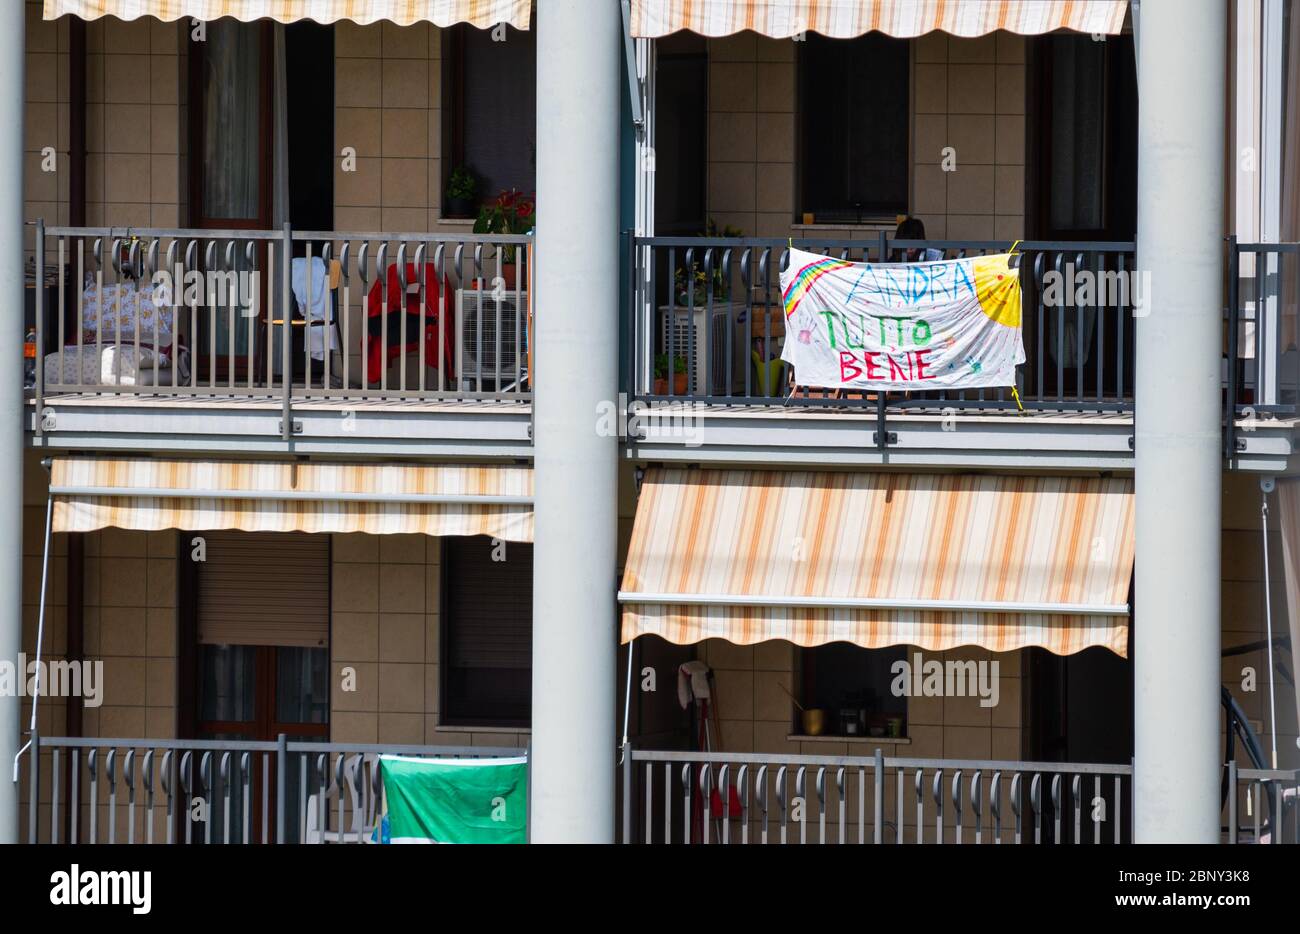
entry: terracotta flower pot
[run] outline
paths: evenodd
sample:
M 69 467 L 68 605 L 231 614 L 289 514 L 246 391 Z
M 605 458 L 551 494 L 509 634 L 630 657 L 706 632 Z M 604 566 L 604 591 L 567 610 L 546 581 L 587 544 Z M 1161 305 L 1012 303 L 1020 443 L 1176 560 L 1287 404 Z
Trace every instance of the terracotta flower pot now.
M 673 395 L 682 396 L 687 395 L 688 387 L 687 374 L 683 372 L 675 372 L 673 376 Z M 668 379 L 664 377 L 655 377 L 652 386 L 653 394 L 662 396 L 668 394 Z
M 503 288 L 507 291 L 512 292 L 516 289 L 517 279 L 517 262 L 503 262 L 500 267 L 499 274 L 502 280 Z

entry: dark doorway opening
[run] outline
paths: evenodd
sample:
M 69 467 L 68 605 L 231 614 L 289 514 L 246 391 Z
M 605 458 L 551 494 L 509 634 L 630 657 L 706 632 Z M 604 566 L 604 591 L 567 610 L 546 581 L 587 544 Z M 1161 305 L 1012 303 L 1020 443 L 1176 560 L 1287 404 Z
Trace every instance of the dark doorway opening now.
M 1132 240 L 1136 229 L 1137 141 L 1137 87 L 1134 46 L 1131 36 L 1112 36 L 1098 42 L 1088 35 L 1047 35 L 1030 44 L 1027 132 L 1028 198 L 1026 222 L 1031 239 L 1076 240 Z
M 1105 648 L 1093 647 L 1065 657 L 1037 647 L 1025 649 L 1021 664 L 1024 672 L 1024 755 L 1029 761 L 1104 764 L 1131 764 L 1134 750 L 1133 615 L 1130 611 L 1127 654 L 1124 658 Z M 1085 802 L 1097 806 L 1096 797 L 1102 798 L 1107 815 L 1118 815 L 1122 842 L 1131 841 L 1131 777 L 1122 777 L 1120 799 L 1116 800 L 1114 777 L 1103 778 L 1098 789 L 1092 778 L 1084 777 Z M 1062 831 L 1067 841 L 1073 838 L 1072 820 L 1062 820 Z M 1092 826 L 1085 820 L 1081 830 L 1085 842 L 1092 842 Z M 1113 825 L 1107 823 L 1102 842 L 1113 841 Z M 1046 802 L 1045 811 L 1051 812 L 1051 801 Z
M 305 21 L 285 26 L 288 174 L 289 220 L 294 229 L 326 231 L 333 228 L 334 135 L 334 34 L 332 26 Z M 352 141 L 353 146 L 371 144 L 375 141 Z
M 706 154 L 708 134 L 708 59 L 703 40 L 696 36 L 678 35 L 659 40 L 655 81 L 654 146 L 655 191 L 654 208 L 656 234 L 664 236 L 692 236 L 701 234 L 706 228 Z

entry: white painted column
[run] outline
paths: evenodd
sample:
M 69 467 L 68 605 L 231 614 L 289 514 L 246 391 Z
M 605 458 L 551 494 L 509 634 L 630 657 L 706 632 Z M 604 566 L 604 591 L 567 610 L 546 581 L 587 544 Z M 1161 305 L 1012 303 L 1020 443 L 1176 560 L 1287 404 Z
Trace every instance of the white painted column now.
M 22 603 L 23 401 L 21 351 L 24 300 L 24 199 L 23 192 L 25 81 L 25 3 L 0 3 L 0 126 L 7 128 L 4 138 L 8 142 L 0 155 L 0 293 L 9 297 L 0 301 L 10 321 L 0 329 L 0 346 L 10 355 L 11 364 L 0 367 L 0 661 L 17 666 L 22 646 Z M 18 785 L 11 780 L 14 757 L 21 743 L 21 699 L 0 694 L 0 844 L 18 841 Z
M 532 706 L 531 837 L 534 842 L 613 842 L 616 748 L 616 660 L 617 437 L 597 435 L 598 406 L 617 400 L 619 287 L 619 96 L 628 93 L 620 56 L 622 38 L 620 5 L 612 0 L 539 0 L 537 7 L 537 172 L 538 216 L 535 272 L 534 429 L 536 518 L 534 560 Z
M 1220 364 L 1222 336 L 1225 92 L 1227 6 L 1219 0 L 1144 0 L 1140 5 L 1137 269 L 1150 275 L 1150 301 L 1136 323 L 1136 432 L 1135 723 L 1134 840 L 1140 842 L 1215 842 L 1219 837 L 1220 742 L 1221 413 Z

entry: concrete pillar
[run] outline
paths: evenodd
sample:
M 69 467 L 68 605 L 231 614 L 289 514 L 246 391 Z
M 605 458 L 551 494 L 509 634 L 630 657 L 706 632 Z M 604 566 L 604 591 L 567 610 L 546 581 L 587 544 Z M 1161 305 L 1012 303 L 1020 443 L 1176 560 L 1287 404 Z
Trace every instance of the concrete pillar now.
M 0 157 L 0 291 L 9 298 L 0 301 L 11 321 L 0 330 L 0 347 L 10 354 L 11 363 L 0 368 L 0 519 L 0 661 L 17 666 L 22 646 L 22 606 L 23 398 L 20 342 L 23 334 L 24 282 L 24 197 L 23 193 L 25 82 L 25 3 L 0 4 L 0 126 L 8 128 L 3 138 L 8 141 Z M 14 756 L 21 743 L 20 698 L 0 695 L 0 844 L 18 841 L 18 785 L 11 780 Z
M 1220 365 L 1222 338 L 1225 92 L 1227 6 L 1219 0 L 1143 0 L 1140 7 L 1138 70 L 1139 89 L 1137 271 L 1150 274 L 1150 301 L 1136 323 L 1136 430 L 1135 719 L 1134 837 L 1137 842 L 1215 842 L 1219 837 L 1220 743 L 1221 413 Z
M 539 0 L 537 7 L 537 172 L 538 216 L 535 270 L 534 430 L 536 518 L 533 614 L 531 839 L 536 842 L 611 842 L 614 832 L 617 491 L 617 438 L 597 435 L 598 406 L 617 399 L 619 235 L 619 94 L 627 94 L 620 64 L 621 20 L 619 3 L 576 0 Z

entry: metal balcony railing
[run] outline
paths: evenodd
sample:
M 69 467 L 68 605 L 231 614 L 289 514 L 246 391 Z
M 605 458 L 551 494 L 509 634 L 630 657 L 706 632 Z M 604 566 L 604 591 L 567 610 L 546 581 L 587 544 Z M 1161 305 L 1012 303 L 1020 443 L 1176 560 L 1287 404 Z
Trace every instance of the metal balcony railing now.
M 1129 841 L 1132 768 L 1126 765 L 909 758 L 870 756 L 661 752 L 628 748 L 622 763 L 622 842 L 751 844 L 802 843 L 1118 843 Z
M 1227 816 L 1226 842 L 1272 844 L 1300 844 L 1300 770 L 1240 769 L 1234 761 L 1227 765 L 1224 786 Z
M 1240 243 L 1231 236 L 1228 251 L 1228 299 L 1226 311 L 1225 406 L 1225 456 L 1232 459 L 1242 447 L 1243 433 L 1256 429 L 1261 421 L 1273 418 L 1294 417 L 1300 397 L 1300 243 Z
M 49 227 L 37 221 L 29 270 L 31 290 L 28 385 L 40 412 L 45 399 L 67 393 L 277 399 L 283 405 L 287 435 L 294 401 L 380 399 L 531 401 L 528 356 L 531 237 L 512 235 L 318 232 L 309 231 L 161 229 Z
M 282 734 L 277 741 L 187 740 L 33 737 L 28 773 L 27 836 L 31 843 L 369 843 L 379 820 L 382 789 L 379 754 L 448 758 L 497 758 L 524 755 L 523 749 L 498 747 L 349 744 L 290 740 Z
M 1129 843 L 1132 838 L 1132 765 L 888 757 L 877 748 L 873 756 L 841 756 L 644 751 L 628 745 L 621 760 L 621 843 L 784 844 L 880 843 L 1071 844 Z M 1300 844 L 1300 771 L 1242 769 L 1233 760 L 1223 767 L 1223 842 Z
M 1016 410 L 1016 404 L 1009 389 L 902 393 L 831 392 L 801 387 L 797 376 L 779 363 L 784 324 L 779 276 L 792 246 L 859 262 L 901 261 L 904 256 L 928 255 L 947 259 L 1009 251 L 1014 244 L 1002 241 L 893 241 L 883 233 L 875 240 L 631 237 L 630 334 L 627 368 L 629 396 L 640 402 L 675 401 L 710 405 L 827 406 L 886 411 L 911 410 Z M 1024 337 L 1027 362 L 1020 370 L 1017 387 L 1024 407 L 1029 411 L 1131 412 L 1134 380 L 1134 305 L 1144 299 L 1141 278 L 1134 271 L 1134 243 L 1033 241 L 1016 244 L 1024 298 Z M 668 373 L 684 365 L 684 377 L 669 379 Z

